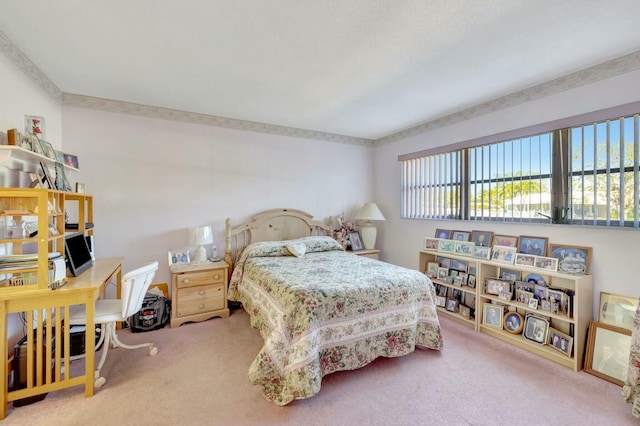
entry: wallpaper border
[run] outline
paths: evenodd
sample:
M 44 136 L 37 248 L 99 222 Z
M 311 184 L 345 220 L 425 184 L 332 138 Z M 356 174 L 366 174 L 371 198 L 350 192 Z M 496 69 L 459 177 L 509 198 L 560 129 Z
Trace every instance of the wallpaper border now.
M 284 136 L 326 141 L 363 146 L 375 147 L 392 143 L 437 129 L 494 112 L 602 80 L 640 69 L 640 52 L 635 52 L 619 58 L 510 94 L 392 134 L 375 140 L 256 122 L 247 121 L 165 108 L 68 93 L 64 93 L 23 53 L 0 30 L 0 52 L 4 53 L 13 63 L 55 100 L 63 105 L 174 121 Z

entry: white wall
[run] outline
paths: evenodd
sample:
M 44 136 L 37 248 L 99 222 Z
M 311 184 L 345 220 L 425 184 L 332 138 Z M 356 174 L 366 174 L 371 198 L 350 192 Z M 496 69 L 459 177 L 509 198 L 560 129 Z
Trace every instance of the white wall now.
M 23 133 L 25 126 L 25 114 L 45 117 L 45 132 L 47 140 L 51 142 L 56 149 L 60 149 L 61 143 L 61 106 L 30 79 L 5 56 L 0 54 L 0 132 L 2 143 L 6 143 L 5 137 L 7 129 L 16 128 Z M 18 319 L 17 315 L 12 315 L 8 322 L 9 348 L 12 354 L 13 346 L 23 335 L 22 325 Z M 0 183 L 6 180 L 0 178 Z
M 224 252 L 224 222 L 228 216 L 236 225 L 263 210 L 284 207 L 302 209 L 322 220 L 355 210 L 373 197 L 373 148 L 255 133 L 68 107 L 64 107 L 62 115 L 64 144 L 64 151 L 78 155 L 80 172 L 71 174 L 70 182 L 85 182 L 88 193 L 94 195 L 95 244 L 97 257 L 125 256 L 124 269 L 129 269 L 149 258 L 159 260 L 162 265 L 154 282 L 171 282 L 167 262 L 167 251 L 188 248 L 187 229 L 192 226 L 212 225 L 219 256 Z
M 489 114 L 377 148 L 375 152 L 375 178 L 376 200 L 388 220 L 378 223 L 379 234 L 378 247 L 383 249 L 385 259 L 393 263 L 412 268 L 418 268 L 418 252 L 421 248 L 424 236 L 433 236 L 436 228 L 467 230 L 491 230 L 501 234 L 541 236 L 549 237 L 549 242 L 593 247 L 591 270 L 594 280 L 594 300 L 597 305 L 601 291 L 635 297 L 640 296 L 638 275 L 632 266 L 637 262 L 640 251 L 640 230 L 585 227 L 583 226 L 479 223 L 460 221 L 415 220 L 400 219 L 400 164 L 397 160 L 398 155 L 449 144 L 618 105 L 640 100 L 640 71 L 637 71 Z
M 24 133 L 25 123 L 25 115 L 41 116 L 45 118 L 45 125 L 46 139 L 58 150 L 61 146 L 61 107 L 59 103 L 46 93 L 19 69 L 4 55 L 0 54 L 0 131 L 4 133 L 9 129 L 15 128 Z

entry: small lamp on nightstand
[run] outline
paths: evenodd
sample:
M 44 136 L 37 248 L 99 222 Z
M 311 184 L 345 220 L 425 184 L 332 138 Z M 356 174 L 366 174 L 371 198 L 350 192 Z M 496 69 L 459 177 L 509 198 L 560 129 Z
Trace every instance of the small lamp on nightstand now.
M 189 228 L 189 244 L 192 245 L 198 246 L 195 252 L 194 262 L 199 263 L 203 263 L 207 261 L 207 252 L 203 245 L 211 244 L 213 243 L 212 226 L 200 226 L 200 227 Z
M 360 231 L 365 249 L 374 249 L 377 234 L 377 230 L 372 221 L 379 220 L 377 221 L 382 221 L 386 220 L 382 213 L 375 203 L 371 202 L 365 204 L 356 215 L 354 219 L 357 220 L 364 220 L 365 224 L 361 226 Z

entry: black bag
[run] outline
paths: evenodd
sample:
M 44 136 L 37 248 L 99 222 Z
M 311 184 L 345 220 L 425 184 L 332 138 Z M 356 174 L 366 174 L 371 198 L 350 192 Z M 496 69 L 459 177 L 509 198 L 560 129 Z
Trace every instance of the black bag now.
M 170 302 L 165 297 L 150 293 L 146 293 L 141 309 L 131 317 L 131 322 L 130 324 L 132 332 L 144 332 L 163 328 L 170 318 Z

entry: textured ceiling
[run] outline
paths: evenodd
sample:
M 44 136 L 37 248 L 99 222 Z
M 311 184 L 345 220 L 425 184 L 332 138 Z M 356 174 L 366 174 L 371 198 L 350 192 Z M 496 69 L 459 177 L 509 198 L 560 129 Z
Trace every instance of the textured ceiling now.
M 508 95 L 640 51 L 640 34 L 637 21 L 640 11 L 639 0 L 426 0 L 420 1 L 318 0 L 117 0 L 103 1 L 71 0 L 2 0 L 0 4 L 0 35 L 4 34 L 4 54 L 25 56 L 72 103 L 91 97 L 180 111 L 201 117 L 200 122 L 216 125 L 231 119 L 284 127 L 372 140 L 383 138 Z

